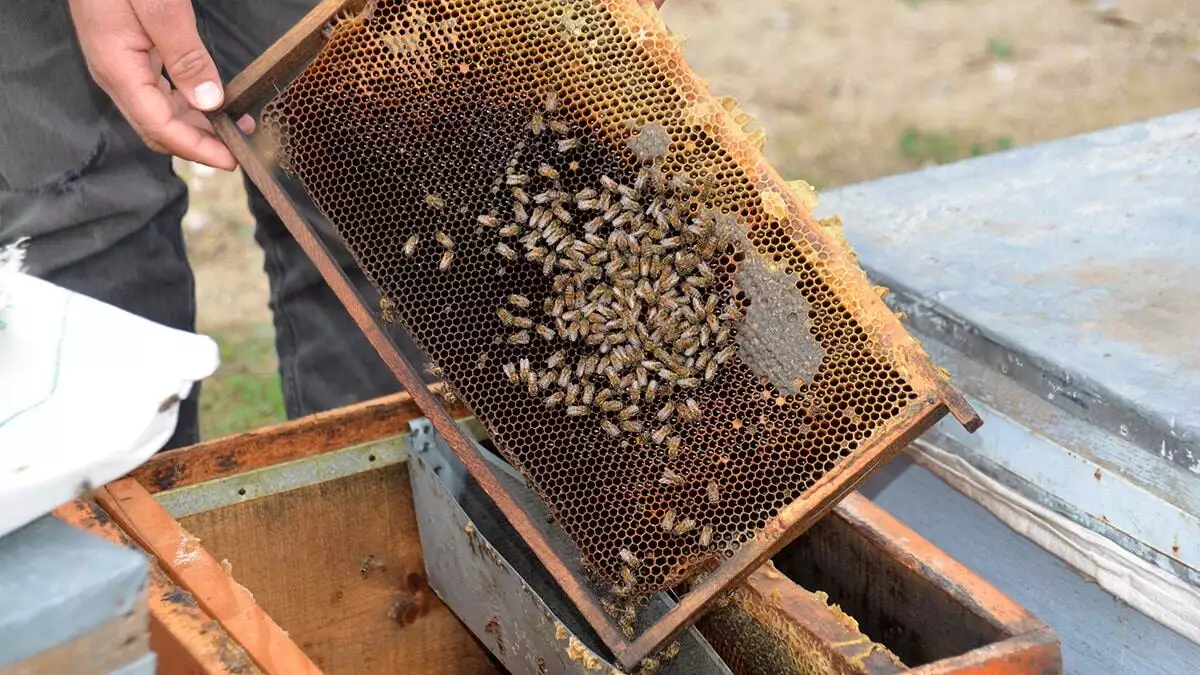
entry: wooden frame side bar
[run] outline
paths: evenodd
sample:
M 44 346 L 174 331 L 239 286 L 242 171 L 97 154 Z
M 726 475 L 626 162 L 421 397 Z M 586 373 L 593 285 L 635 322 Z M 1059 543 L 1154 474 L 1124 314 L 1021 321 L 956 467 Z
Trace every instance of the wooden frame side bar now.
M 200 608 L 215 619 L 234 640 L 242 646 L 253 661 L 263 672 L 273 675 L 318 675 L 321 671 L 257 604 L 250 593 L 230 576 L 219 562 L 189 533 L 135 480 L 127 478 L 116 481 L 97 491 L 96 498 L 102 508 L 137 544 L 159 560 L 173 581 L 192 592 Z
M 290 75 L 304 64 L 318 49 L 324 38 L 322 32 L 327 24 L 343 12 L 356 12 L 362 10 L 370 0 L 323 0 L 269 48 L 233 78 L 225 88 L 225 102 L 222 112 L 236 119 L 250 111 L 278 86 L 285 84 Z
M 251 675 L 262 672 L 239 645 L 223 630 L 219 623 L 201 608 L 192 594 L 171 581 L 152 557 L 149 562 L 147 598 L 149 606 L 151 648 L 156 654 L 159 672 L 188 675 Z M 54 515 L 63 522 L 122 546 L 137 548 L 136 544 L 94 503 L 77 500 L 55 509 Z

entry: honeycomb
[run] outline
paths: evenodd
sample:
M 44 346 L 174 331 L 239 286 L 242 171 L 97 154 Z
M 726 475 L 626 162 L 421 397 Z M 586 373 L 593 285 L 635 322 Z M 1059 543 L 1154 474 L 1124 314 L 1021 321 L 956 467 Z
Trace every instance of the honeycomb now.
M 917 399 L 870 287 L 847 253 L 769 167 L 736 108 L 715 98 L 683 62 L 679 46 L 654 13 L 629 0 L 380 0 L 332 25 L 322 51 L 265 107 L 262 126 L 278 146 L 279 160 L 339 231 L 360 266 L 381 292 L 380 320 L 399 322 L 486 428 L 501 454 L 524 474 L 581 553 L 585 571 L 615 597 L 628 599 L 663 590 L 721 563 L 830 471 L 902 421 L 900 414 Z M 630 635 L 629 609 L 606 602 Z

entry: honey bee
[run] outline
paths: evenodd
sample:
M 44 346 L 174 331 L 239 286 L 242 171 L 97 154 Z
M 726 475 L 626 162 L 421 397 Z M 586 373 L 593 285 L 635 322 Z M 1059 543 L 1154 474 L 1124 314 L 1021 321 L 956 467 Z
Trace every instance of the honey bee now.
M 360 566 L 360 574 L 364 579 L 368 575 L 369 571 L 375 567 L 377 563 L 374 555 L 369 554 L 364 557 Z
M 488 360 L 488 355 L 485 351 L 479 355 L 477 362 L 477 369 L 482 370 L 485 368 Z
M 658 411 L 655 416 L 658 421 L 663 422 L 669 420 L 675 409 L 675 404 L 668 400 Z
M 511 261 L 517 260 L 518 254 L 510 247 L 503 243 L 498 243 L 495 248 L 495 251 L 503 257 Z
M 673 509 L 667 511 L 663 516 L 660 522 L 661 529 L 665 532 L 670 532 L 674 527 L 676 515 L 675 511 Z
M 730 331 L 729 327 L 725 326 L 720 328 L 717 332 L 715 341 L 717 345 L 725 345 L 729 341 L 730 337 Z
M 664 443 L 672 430 L 671 425 L 663 425 L 656 430 L 652 435 L 651 438 L 654 443 L 660 445 Z
M 530 341 L 530 335 L 528 331 L 522 330 L 507 337 L 506 340 L 507 344 L 512 345 L 527 345 Z
M 550 372 L 544 372 L 537 382 L 539 388 L 543 390 L 548 389 L 555 379 L 554 373 Z
M 595 396 L 595 388 L 593 384 L 589 382 L 584 382 L 580 401 L 585 405 L 591 405 Z
M 689 191 L 691 187 L 690 182 L 685 174 L 681 173 L 675 173 L 670 178 L 668 182 L 669 187 L 676 192 L 682 192 Z
M 454 255 L 453 249 L 446 249 L 439 263 L 438 269 L 444 271 L 450 268 Z
M 530 131 L 536 136 L 541 134 L 545 127 L 545 121 L 544 116 L 540 113 L 534 113 L 530 123 Z
M 695 528 L 696 524 L 695 520 L 688 518 L 676 523 L 673 532 L 676 536 L 681 536 L 690 532 Z
M 403 247 L 403 253 L 405 257 L 412 257 L 415 253 L 420 242 L 420 236 L 415 234 L 407 238 Z
M 670 468 L 665 468 L 661 476 L 658 481 L 660 484 L 667 485 L 681 485 L 684 481 L 683 477 Z
M 568 387 L 570 383 L 571 370 L 569 366 L 564 366 L 560 371 L 558 378 L 556 379 L 556 383 L 559 387 L 564 389 Z
M 544 108 L 547 113 L 553 114 L 559 110 L 559 100 L 556 92 L 551 91 L 546 94 L 544 102 Z
M 531 200 L 523 188 L 515 186 L 511 188 L 510 194 L 516 201 L 514 204 L 514 212 L 518 203 L 523 206 L 529 204 Z M 522 207 L 520 214 L 524 214 L 524 210 Z M 521 218 L 521 222 L 525 222 L 525 218 Z
M 566 135 L 570 132 L 570 128 L 566 123 L 556 120 L 552 120 L 548 122 L 548 128 L 557 135 Z
M 605 433 L 611 437 L 618 437 L 621 432 L 620 428 L 615 424 L 608 420 L 602 420 L 600 423 L 601 428 Z
M 604 412 L 615 412 L 619 411 L 624 407 L 624 403 L 619 400 L 607 400 L 598 404 L 599 408 Z
M 394 306 L 392 302 L 387 297 L 381 297 L 378 304 L 379 310 L 379 317 L 380 321 L 386 324 L 390 324 L 395 321 Z
M 511 312 L 503 308 L 499 308 L 497 311 L 497 315 L 504 324 L 509 326 L 513 325 L 515 317 Z
M 573 138 L 566 138 L 558 141 L 557 146 L 558 152 L 565 153 L 580 147 L 580 143 L 579 139 Z
M 678 436 L 672 436 L 667 439 L 667 449 L 668 457 L 672 458 L 677 454 L 681 444 L 681 438 Z
M 526 329 L 532 328 L 533 324 L 532 320 L 526 317 L 520 317 L 514 316 L 513 319 L 512 325 L 519 328 Z
M 622 420 L 627 420 L 632 418 L 637 415 L 640 411 L 637 405 L 630 405 L 620 410 L 617 417 Z
M 713 531 L 713 527 L 710 525 L 706 525 L 702 527 L 699 539 L 699 545 L 705 548 L 712 544 Z
M 555 331 L 547 326 L 542 324 L 538 324 L 534 328 L 538 335 L 543 338 L 546 342 L 550 342 L 554 340 L 556 336 Z
M 601 185 L 607 190 L 614 193 L 618 191 L 619 185 L 616 181 L 606 175 L 601 175 L 600 180 Z
M 714 360 L 710 360 L 705 367 L 704 378 L 705 382 L 713 380 L 717 372 L 718 366 L 717 362 Z
M 569 417 L 580 417 L 588 415 L 590 411 L 587 406 L 579 405 L 568 406 L 566 413 Z
M 642 432 L 642 425 L 640 421 L 634 420 L 625 420 L 620 422 L 619 429 L 626 432 L 636 434 Z
M 519 361 L 519 370 L 520 378 L 527 381 L 531 378 L 532 374 L 531 366 L 528 358 L 522 357 Z
M 647 385 L 644 394 L 644 398 L 647 403 L 653 402 L 657 396 L 658 386 L 658 380 L 650 380 Z
M 677 384 L 682 388 L 689 389 L 693 389 L 699 386 L 700 380 L 695 377 L 687 377 L 678 379 Z
M 677 412 L 682 416 L 686 415 L 687 421 L 696 421 L 702 416 L 702 412 L 697 402 L 692 397 L 685 400 L 683 408 Z
M 514 223 L 511 223 L 499 229 L 500 236 L 505 237 L 513 237 L 520 234 L 520 228 L 518 224 Z
M 734 346 L 730 345 L 719 351 L 714 358 L 718 364 L 724 364 L 733 354 L 736 351 Z
M 574 405 L 578 400 L 581 388 L 578 384 L 574 383 L 567 385 L 564 402 L 570 405 Z
M 547 367 L 552 369 L 561 366 L 565 360 L 565 351 L 559 350 L 552 354 L 546 361 Z
M 527 175 L 519 174 L 508 174 L 505 178 L 506 185 L 511 186 L 520 186 L 525 185 L 529 182 L 529 178 Z
M 435 234 L 436 241 L 446 249 L 454 249 L 454 242 L 450 237 L 441 231 L 437 231 Z
M 435 193 L 432 193 L 425 195 L 424 199 L 427 206 L 436 210 L 442 210 L 445 206 L 445 200 L 439 195 Z
M 627 548 L 623 548 L 618 552 L 618 557 L 631 568 L 636 569 L 641 565 L 641 560 Z
M 552 212 L 554 216 L 564 223 L 571 223 L 574 217 L 559 204 L 555 204 L 552 208 Z M 567 244 L 563 245 L 563 249 L 570 244 L 570 241 L 564 238 L 563 241 L 567 241 Z
M 718 483 L 714 480 L 710 480 L 707 485 L 706 492 L 708 500 L 710 504 L 717 504 L 720 500 L 720 492 Z
M 504 373 L 507 379 L 513 384 L 518 384 L 522 380 L 518 374 L 516 366 L 511 363 L 505 363 L 502 367 Z
M 620 575 L 623 581 L 628 585 L 633 585 L 636 580 L 636 576 L 631 568 L 627 566 L 621 568 Z
M 430 362 L 426 365 L 425 369 L 427 373 L 434 377 L 439 378 L 443 376 L 443 371 L 440 366 L 435 363 Z
M 636 634 L 636 631 L 633 622 L 623 619 L 620 621 L 620 625 L 623 635 L 628 639 L 633 639 Z
M 538 169 L 538 174 L 543 177 L 552 180 L 560 180 L 560 175 L 558 171 L 552 167 L 546 164 L 541 164 Z

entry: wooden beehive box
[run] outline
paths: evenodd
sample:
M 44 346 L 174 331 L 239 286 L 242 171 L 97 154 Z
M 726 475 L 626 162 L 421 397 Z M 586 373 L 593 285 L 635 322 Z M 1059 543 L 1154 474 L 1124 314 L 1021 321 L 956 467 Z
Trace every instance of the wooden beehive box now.
M 153 647 L 162 673 L 499 673 L 485 646 L 472 635 L 427 585 L 407 472 L 404 436 L 420 412 L 404 394 L 157 456 L 132 476 L 98 490 L 97 503 L 77 502 L 60 508 L 58 517 L 115 541 L 142 548 L 153 557 L 149 598 Z M 1061 672 L 1058 640 L 1044 624 L 861 496 L 853 495 L 755 574 L 725 603 L 697 625 L 735 673 Z

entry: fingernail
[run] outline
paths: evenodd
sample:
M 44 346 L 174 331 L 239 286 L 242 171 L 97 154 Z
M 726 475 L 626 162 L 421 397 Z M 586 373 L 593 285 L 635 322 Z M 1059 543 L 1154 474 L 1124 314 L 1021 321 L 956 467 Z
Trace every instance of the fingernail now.
M 217 108 L 222 104 L 223 96 L 220 86 L 216 83 L 212 81 L 206 81 L 195 87 L 193 94 L 196 105 L 203 110 L 213 110 Z

